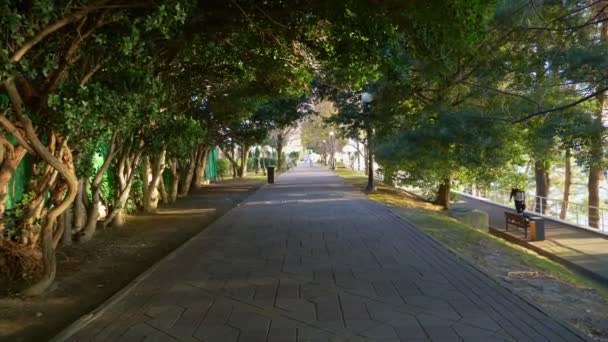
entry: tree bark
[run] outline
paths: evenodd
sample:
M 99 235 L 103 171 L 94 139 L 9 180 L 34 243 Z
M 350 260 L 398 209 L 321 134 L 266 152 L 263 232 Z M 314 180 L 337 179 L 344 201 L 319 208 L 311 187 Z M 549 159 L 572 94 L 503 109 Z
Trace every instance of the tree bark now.
M 366 143 L 363 147 L 364 151 L 363 150 L 364 158 L 364 173 L 369 176 L 369 161 L 368 163 L 369 157 L 369 151 L 368 146 Z
M 537 212 L 543 214 L 546 212 L 548 192 L 549 192 L 549 175 L 543 162 L 537 161 L 535 163 L 535 177 L 536 189 L 535 210 Z
M 72 232 L 73 224 L 73 212 L 71 208 L 69 208 L 63 213 L 64 219 L 64 229 L 63 233 L 62 244 L 63 246 L 67 246 L 72 245 L 73 239 L 73 230 Z
M 141 161 L 142 147 L 143 143 L 140 142 L 140 146 L 133 150 L 130 146 L 126 146 L 123 151 L 122 155 L 118 164 L 117 177 L 119 181 L 119 190 L 114 205 L 108 214 L 103 224 L 104 227 L 111 225 L 118 227 L 124 225 L 124 214 L 123 209 L 129 197 L 135 173 Z
M 178 194 L 180 179 L 180 175 L 178 171 L 178 162 L 176 158 L 172 158 L 170 161 L 170 169 L 172 176 L 172 182 L 170 191 L 169 196 L 169 202 L 172 203 L 176 202 Z
M 370 122 L 368 122 L 366 136 L 367 134 L 367 153 L 368 161 L 367 159 L 368 180 L 367 191 L 371 192 L 376 190 L 374 180 L 374 169 L 373 154 L 372 143 L 373 129 Z
M 196 164 L 193 182 L 194 189 L 201 189 L 204 185 L 204 175 L 207 164 L 207 160 L 211 149 L 210 147 L 204 144 L 200 144 L 198 147 L 197 152 Z
M 241 163 L 239 173 L 239 177 L 242 178 L 247 176 L 248 166 L 249 156 L 249 152 L 250 146 L 246 144 L 243 144 L 242 147 L 241 159 Z
M 150 188 L 149 184 L 152 177 L 152 172 L 150 164 L 150 159 L 148 156 L 144 156 L 142 162 L 141 173 L 142 187 L 142 208 L 143 212 L 149 212 L 145 208 L 147 203 L 150 199 L 151 195 L 150 193 Z
M 602 138 L 604 130 L 603 123 L 603 114 L 605 107 L 605 93 L 600 93 L 597 97 L 597 109 L 595 117 L 595 125 L 596 131 L 594 135 L 591 139 L 591 165 L 589 170 L 588 185 L 588 201 L 589 205 L 588 220 L 589 227 L 600 228 L 600 204 L 599 187 L 602 174 L 603 155 Z M 602 20 L 600 32 L 600 44 L 605 45 L 608 43 L 608 22 L 605 20 L 608 19 L 608 1 L 600 1 L 597 5 L 600 11 L 597 19 Z
M 162 172 L 161 171 L 161 176 L 158 183 L 158 189 L 160 196 L 161 202 L 164 204 L 168 204 L 169 202 L 169 196 L 166 190 L 164 180 L 162 176 Z
M 96 230 L 99 217 L 99 211 L 101 200 L 101 185 L 103 177 L 109 168 L 116 155 L 117 132 L 114 132 L 111 139 L 108 153 L 106 154 L 104 162 L 96 174 L 90 186 L 92 196 L 90 204 L 88 205 L 87 216 L 87 220 L 85 226 L 79 239 L 80 242 L 85 242 L 90 240 L 93 236 Z
M 179 193 L 178 194 L 179 197 L 184 197 L 189 194 L 196 165 L 196 152 L 192 152 L 190 159 L 187 164 L 187 166 L 182 174 L 183 176 L 180 177 Z
M 232 166 L 233 174 L 233 178 L 240 177 L 242 169 L 238 162 L 235 158 L 234 154 L 234 150 L 230 151 L 232 152 L 231 154 L 223 153 L 230 162 Z
M 564 221 L 567 217 L 567 212 L 568 210 L 570 193 L 572 181 L 572 177 L 571 152 L 570 148 L 567 148 L 565 152 L 565 165 L 564 186 L 562 204 L 560 213 L 559 217 Z
M 283 166 L 283 153 L 282 153 L 284 141 L 285 138 L 282 132 L 281 132 L 277 134 L 277 170 L 282 170 Z
M 74 203 L 74 214 L 73 212 L 74 218 L 74 226 L 73 230 L 78 234 L 80 234 L 85 226 L 85 222 L 87 219 L 87 210 L 85 206 L 83 196 L 86 196 L 85 191 L 85 185 L 83 179 L 78 179 L 78 191 Z
M 449 209 L 450 203 L 449 196 L 450 198 L 450 189 L 451 185 L 450 178 L 446 178 L 439 186 L 437 196 L 436 204 L 440 205 L 445 209 Z
M 157 156 L 155 156 L 149 166 L 149 167 L 143 169 L 149 169 L 150 180 L 146 177 L 144 180 L 144 186 L 145 190 L 143 194 L 143 208 L 145 213 L 151 213 L 155 212 L 158 206 L 159 196 L 158 188 L 164 165 L 166 150 L 164 150 Z M 149 171 L 145 171 L 146 175 Z
M 39 281 L 24 291 L 23 294 L 27 296 L 42 294 L 51 285 L 55 278 L 56 270 L 56 261 L 55 257 L 56 245 L 59 239 L 54 236 L 54 230 L 56 226 L 58 216 L 68 209 L 76 196 L 78 189 L 78 180 L 75 174 L 71 153 L 67 145 L 67 138 L 63 140 L 62 149 L 63 151 L 61 159 L 58 158 L 49 153 L 48 149 L 41 143 L 31 122 L 28 118 L 21 118 L 27 137 L 32 147 L 42 159 L 51 165 L 61 175 L 62 179 L 61 186 L 56 186 L 52 198 L 54 206 L 46 215 L 46 219 L 41 232 L 41 243 L 43 259 L 43 275 Z
M 229 159 L 232 163 L 232 177 L 233 179 L 237 178 L 238 174 L 238 163 L 235 159 L 235 148 L 232 148 L 231 151 L 231 155 L 230 153 Z

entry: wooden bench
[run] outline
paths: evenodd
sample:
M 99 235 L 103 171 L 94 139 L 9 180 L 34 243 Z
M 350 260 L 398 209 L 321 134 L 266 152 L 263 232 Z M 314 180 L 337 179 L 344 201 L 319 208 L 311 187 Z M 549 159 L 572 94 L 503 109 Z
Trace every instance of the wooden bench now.
M 521 228 L 523 228 L 525 233 L 525 237 L 527 240 L 527 233 L 529 226 L 529 220 L 525 217 L 521 215 L 515 214 L 509 212 L 505 212 L 505 228 L 507 232 L 508 230 L 509 225 L 512 225 Z

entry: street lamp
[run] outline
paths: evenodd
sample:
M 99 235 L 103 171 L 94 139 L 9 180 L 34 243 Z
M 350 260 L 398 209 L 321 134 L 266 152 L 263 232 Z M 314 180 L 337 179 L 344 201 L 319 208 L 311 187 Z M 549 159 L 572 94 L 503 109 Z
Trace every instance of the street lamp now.
M 330 130 L 329 132 L 330 142 L 330 146 L 331 160 L 330 158 L 331 166 L 332 170 L 335 170 L 335 155 L 334 136 L 335 134 L 333 130 Z
M 366 188 L 367 191 L 371 192 L 375 191 L 375 188 L 373 174 L 373 165 L 372 142 L 372 135 L 373 133 L 370 107 L 373 100 L 373 94 L 366 92 L 361 94 L 361 99 L 363 103 L 366 123 L 366 129 L 368 153 L 368 184 Z

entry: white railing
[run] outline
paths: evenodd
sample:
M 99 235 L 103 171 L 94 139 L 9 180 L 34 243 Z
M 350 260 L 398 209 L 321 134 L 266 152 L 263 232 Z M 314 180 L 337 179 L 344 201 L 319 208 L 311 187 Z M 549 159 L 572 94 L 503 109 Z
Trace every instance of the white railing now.
M 532 194 L 526 194 L 526 212 L 531 213 L 549 218 L 553 220 L 562 222 L 589 230 L 608 235 L 608 208 L 599 208 L 578 203 L 568 202 L 561 200 L 543 197 Z M 468 189 L 463 189 L 455 192 L 501 204 L 514 209 L 514 202 L 510 197 L 511 191 L 502 189 L 497 189 L 474 193 Z M 591 227 L 589 224 L 589 211 L 596 208 L 598 212 L 598 227 Z M 563 216 L 562 215 L 562 206 L 565 202 L 567 206 Z

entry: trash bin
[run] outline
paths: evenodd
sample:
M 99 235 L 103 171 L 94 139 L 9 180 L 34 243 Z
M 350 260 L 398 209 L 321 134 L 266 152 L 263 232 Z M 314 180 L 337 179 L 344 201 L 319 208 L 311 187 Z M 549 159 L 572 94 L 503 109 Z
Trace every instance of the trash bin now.
M 274 184 L 274 168 L 273 166 L 269 166 L 268 168 L 267 166 L 267 180 L 268 184 Z
M 541 217 L 537 217 L 533 216 L 528 218 L 531 220 L 530 225 L 530 240 L 533 241 L 542 241 L 545 239 L 544 224 L 544 219 Z

